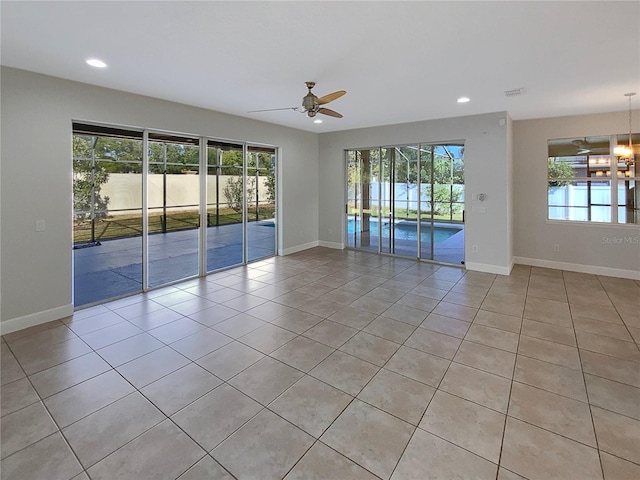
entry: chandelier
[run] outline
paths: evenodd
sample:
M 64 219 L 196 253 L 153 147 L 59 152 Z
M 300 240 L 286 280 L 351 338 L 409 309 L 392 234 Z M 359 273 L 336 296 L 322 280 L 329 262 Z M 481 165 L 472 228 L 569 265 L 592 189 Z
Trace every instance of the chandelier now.
M 632 141 L 632 116 L 631 97 L 637 94 L 635 92 L 624 93 L 624 96 L 628 97 L 628 114 L 629 130 L 628 145 L 619 145 L 614 148 L 614 154 L 620 159 L 624 159 L 625 163 L 628 167 L 634 164 L 634 155 Z

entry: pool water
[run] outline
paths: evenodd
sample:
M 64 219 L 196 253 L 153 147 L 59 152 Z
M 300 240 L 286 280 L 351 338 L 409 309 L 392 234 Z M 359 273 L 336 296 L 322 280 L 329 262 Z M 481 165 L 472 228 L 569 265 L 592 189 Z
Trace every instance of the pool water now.
M 400 222 L 395 225 L 395 240 L 406 240 L 417 241 L 417 225 L 413 222 Z M 434 239 L 434 243 L 439 243 L 447 239 L 461 231 L 461 228 L 452 228 L 437 226 L 433 226 Z M 423 224 L 421 231 L 421 243 L 431 242 L 431 227 Z M 359 233 L 361 223 L 351 219 L 348 222 L 348 235 L 354 235 L 357 223 Z M 390 238 L 390 223 L 382 223 L 382 238 Z M 377 236 L 378 232 L 378 222 L 375 220 L 370 220 L 370 232 L 372 236 Z

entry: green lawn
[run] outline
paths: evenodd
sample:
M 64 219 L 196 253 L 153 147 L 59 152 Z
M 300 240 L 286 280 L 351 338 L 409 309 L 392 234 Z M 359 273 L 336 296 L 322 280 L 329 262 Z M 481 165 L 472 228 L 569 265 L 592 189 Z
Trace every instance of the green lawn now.
M 110 216 L 95 220 L 95 241 L 130 237 L 142 235 L 142 215 L 123 215 L 121 216 Z M 164 219 L 162 214 L 154 213 L 149 215 L 149 234 L 197 228 L 199 219 L 197 211 L 167 213 L 166 222 L 166 231 L 163 227 Z M 242 222 L 242 214 L 230 209 L 220 209 L 216 220 L 216 210 L 212 209 L 208 211 L 208 226 L 224 225 Z M 91 221 L 86 221 L 74 222 L 74 243 L 81 243 L 91 241 Z M 272 219 L 274 215 L 274 205 L 260 206 L 258 220 Z M 249 209 L 248 216 L 249 221 L 256 221 L 255 209 Z
M 395 220 L 401 220 L 403 219 L 417 221 L 417 211 L 412 209 L 395 208 Z M 434 220 L 447 221 L 457 221 L 461 222 L 463 220 L 462 215 L 462 211 L 458 212 L 454 212 L 451 218 L 448 212 L 445 214 L 434 214 Z M 422 211 L 421 216 L 423 221 L 431 219 L 431 212 L 427 211 Z M 371 210 L 371 217 L 378 217 L 378 208 L 374 206 Z M 390 212 L 388 208 L 382 210 L 383 218 L 389 218 Z M 349 210 L 349 215 L 359 214 L 359 210 L 351 208 Z

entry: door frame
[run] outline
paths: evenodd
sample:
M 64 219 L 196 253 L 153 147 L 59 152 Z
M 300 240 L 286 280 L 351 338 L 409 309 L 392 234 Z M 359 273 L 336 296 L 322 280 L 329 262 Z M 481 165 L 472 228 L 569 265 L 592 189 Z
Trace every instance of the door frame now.
M 402 258 L 415 258 L 421 261 L 449 266 L 464 267 L 464 256 L 465 248 L 463 243 L 462 250 L 462 258 L 461 263 L 452 263 L 436 260 L 436 249 L 434 239 L 434 226 L 436 222 L 432 211 L 428 218 L 431 239 L 430 258 L 423 258 L 421 241 L 423 214 L 424 216 L 422 194 L 420 190 L 422 182 L 422 149 L 426 147 L 447 146 L 465 147 L 465 140 L 450 140 L 448 141 L 435 141 L 412 143 L 406 143 L 399 145 L 385 145 L 377 147 L 366 147 L 345 149 L 343 157 L 344 187 L 344 200 L 345 208 L 342 214 L 343 235 L 343 244 L 345 248 L 360 251 L 373 251 L 357 246 L 357 241 L 350 246 L 349 221 L 349 152 L 353 152 L 357 155 L 362 150 L 378 150 L 379 154 L 377 207 L 378 205 L 378 244 L 377 253 Z M 416 232 L 417 257 L 406 256 L 395 253 L 394 234 L 394 227 L 390 224 L 389 245 L 388 251 L 383 251 L 382 232 L 382 195 L 383 149 L 388 149 L 394 152 L 397 147 L 417 146 L 418 150 L 417 157 L 417 182 L 418 188 Z M 389 197 L 390 218 L 395 220 L 395 180 L 394 176 L 395 168 L 395 159 L 392 154 L 389 159 Z M 466 228 L 464 217 L 466 195 L 462 204 L 462 220 L 458 222 L 449 222 L 461 225 L 463 232 Z M 432 185 L 431 194 L 433 198 L 434 163 L 432 160 L 430 170 Z M 361 172 L 361 162 L 357 161 L 357 167 Z M 466 193 L 466 177 L 463 189 Z M 462 156 L 464 170 L 464 152 Z M 450 200 L 450 206 L 454 203 Z M 354 222 L 354 228 L 358 225 Z M 361 181 L 359 187 L 361 191 Z

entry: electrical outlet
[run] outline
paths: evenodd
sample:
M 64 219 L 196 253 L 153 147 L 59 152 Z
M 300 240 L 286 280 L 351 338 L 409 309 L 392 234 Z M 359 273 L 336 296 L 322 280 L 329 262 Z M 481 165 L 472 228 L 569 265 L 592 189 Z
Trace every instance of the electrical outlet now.
M 331 235 L 333 234 L 333 232 L 332 228 L 329 228 L 328 230 L 328 234 Z
M 555 252 L 559 252 L 560 250 L 560 245 L 556 244 L 553 247 L 553 251 Z
M 36 231 L 40 232 L 45 230 L 46 225 L 45 220 L 37 220 L 36 223 Z
M 472 252 L 478 252 L 478 247 L 477 245 L 473 245 L 472 248 Z

